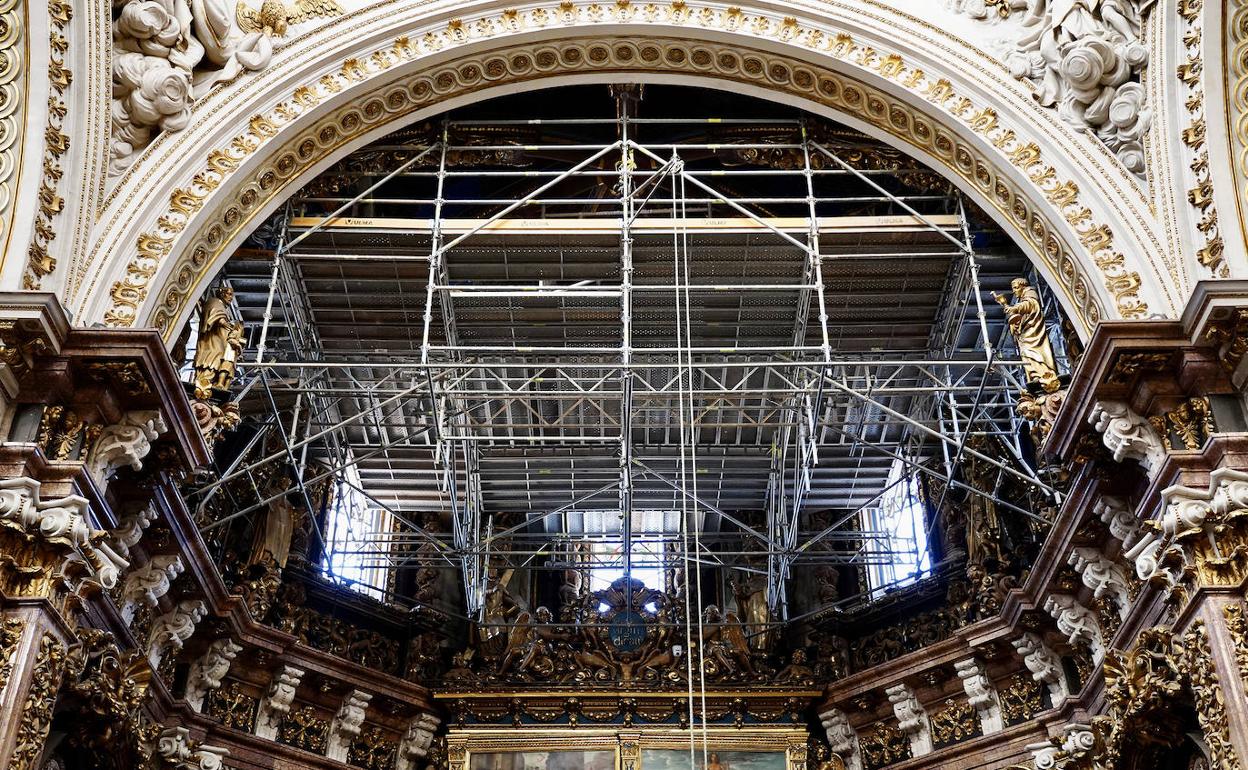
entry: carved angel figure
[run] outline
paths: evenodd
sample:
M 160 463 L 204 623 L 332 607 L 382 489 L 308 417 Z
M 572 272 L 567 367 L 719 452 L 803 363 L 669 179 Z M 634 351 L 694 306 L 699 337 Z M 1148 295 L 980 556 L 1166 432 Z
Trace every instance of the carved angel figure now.
M 807 664 L 807 655 L 804 649 L 798 648 L 792 653 L 789 664 L 780 670 L 775 677 L 775 682 L 790 683 L 804 685 L 813 685 L 815 681 L 814 671 Z
M 724 672 L 740 671 L 751 676 L 756 673 L 751 656 L 751 651 L 743 631 L 743 625 L 736 613 L 730 612 L 723 614 L 716 605 L 707 605 L 703 614 L 705 655 L 717 663 Z

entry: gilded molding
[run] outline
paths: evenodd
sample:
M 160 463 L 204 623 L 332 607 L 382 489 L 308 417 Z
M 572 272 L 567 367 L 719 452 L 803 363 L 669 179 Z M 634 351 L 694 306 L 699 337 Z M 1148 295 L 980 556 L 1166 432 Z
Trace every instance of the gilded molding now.
M 210 691 L 207 700 L 207 715 L 225 726 L 251 733 L 254 729 L 259 699 L 246 693 L 238 681 L 232 681 L 226 687 Z
M 1242 603 L 1236 603 L 1223 606 L 1223 611 L 1227 627 L 1233 643 L 1233 652 L 1237 668 L 1242 681 L 1248 686 L 1248 617 Z
M 1044 709 L 1042 689 L 1043 684 L 1035 679 L 1030 673 L 1023 672 L 1014 675 L 1006 680 L 998 689 L 1004 724 L 1010 726 L 1026 721 Z
M 1184 25 L 1183 41 L 1186 60 L 1177 68 L 1177 75 L 1186 90 L 1185 105 L 1190 122 L 1181 134 L 1182 143 L 1188 148 L 1191 160 L 1189 166 L 1196 185 L 1187 190 L 1187 200 L 1198 216 L 1196 226 L 1204 242 L 1195 255 L 1198 262 L 1211 270 L 1216 277 L 1226 277 L 1230 272 L 1224 260 L 1224 244 L 1220 232 L 1213 193 L 1214 185 L 1209 162 L 1203 74 L 1202 38 L 1203 32 L 1202 15 L 1204 0 L 1179 0 L 1178 9 Z
M 795 18 L 777 18 L 675 1 L 665 6 L 621 0 L 612 5 L 568 3 L 451 22 L 442 30 L 416 38 L 400 37 L 369 55 L 343 60 L 338 70 L 300 86 L 268 113 L 253 115 L 247 129 L 213 152 L 187 185 L 176 190 L 154 228 L 138 236 L 124 276 L 112 285 L 104 323 L 119 327 L 133 326 L 159 269 L 181 238 L 178 261 L 169 272 L 150 321 L 167 334 L 226 244 L 241 233 L 262 208 L 284 192 L 291 181 L 336 150 L 390 122 L 453 97 L 491 87 L 577 72 L 691 72 L 795 95 L 861 119 L 934 158 L 986 198 L 1040 254 L 1089 329 L 1106 316 L 1069 245 L 1023 190 L 999 170 L 1001 157 L 1030 180 L 1030 187 L 1058 209 L 1098 268 L 1116 307 L 1109 317 L 1138 318 L 1150 311 L 1139 295 L 1140 274 L 1128 270 L 1108 225 L 1097 222 L 1081 198 L 1078 186 L 1045 161 L 1041 147 L 1002 123 L 996 111 L 957 91 L 950 81 L 931 77 L 899 56 L 858 44 L 847 34 L 832 35 L 802 26 Z M 602 38 L 523 46 L 473 57 L 409 76 L 322 119 L 279 147 L 267 147 L 284 128 L 339 92 L 434 52 L 530 29 L 609 22 L 663 23 L 744 33 L 815 51 L 907 90 L 981 136 L 1001 154 L 992 160 L 942 127 L 940 119 L 882 91 L 832 71 L 738 46 L 723 46 L 684 39 Z M 230 194 L 204 216 L 209 198 L 261 147 L 270 160 L 231 186 Z
M 899 728 L 881 721 L 874 724 L 872 728 L 859 737 L 863 766 L 865 770 L 877 770 L 887 765 L 911 759 L 911 745 Z
M 1224 696 L 1214 667 L 1207 631 L 1203 621 L 1198 620 L 1181 636 L 1162 626 L 1142 631 L 1130 653 L 1111 650 L 1104 661 L 1105 698 L 1109 706 L 1109 714 L 1094 721 L 1095 732 L 1103 739 L 1102 756 L 1105 768 L 1118 767 L 1125 748 L 1137 742 L 1141 734 L 1154 729 L 1164 734 L 1174 728 L 1170 711 L 1175 697 L 1183 690 L 1190 692 L 1194 700 L 1197 720 L 1208 751 L 1210 770 L 1241 770 L 1241 765 L 1232 744 Z
M 1234 309 L 1228 317 L 1210 322 L 1203 336 L 1216 345 L 1219 358 L 1228 372 L 1234 373 L 1248 353 L 1248 309 Z
M 1229 722 L 1224 699 L 1214 666 L 1207 630 L 1201 620 L 1182 638 L 1187 666 L 1187 674 L 1195 700 L 1197 719 L 1204 734 L 1210 757 L 1210 770 L 1240 770 L 1241 764 L 1237 757 L 1230 737 Z
M 364 728 L 359 737 L 351 743 L 348 758 L 349 764 L 369 770 L 389 770 L 393 767 L 400 743 L 377 727 L 371 725 Z
M 943 706 L 931 715 L 932 737 L 934 748 L 938 749 L 981 734 L 975 710 L 969 703 L 951 698 L 946 700 Z
M 53 223 L 66 204 L 57 191 L 63 176 L 62 160 L 70 149 L 70 137 L 62 130 L 68 112 L 67 93 L 72 83 L 73 74 L 66 64 L 69 45 L 66 31 L 72 18 L 72 6 L 65 0 L 52 0 L 49 4 L 49 60 L 48 71 L 49 91 L 44 139 L 44 153 L 37 207 L 34 214 L 32 239 L 27 251 L 28 263 L 23 278 L 23 289 L 38 290 L 44 277 L 52 273 L 56 266 L 56 261 L 49 251 L 50 244 L 57 236 Z
M 0 629 L 0 694 L 5 689 L 13 669 L 13 658 L 21 639 L 24 624 L 17 618 L 5 618 Z
M 1179 403 L 1175 408 L 1150 417 L 1149 421 L 1157 432 L 1168 451 L 1198 450 L 1208 438 L 1216 432 L 1216 427 L 1212 407 L 1207 397 L 1189 398 Z
M 51 724 L 52 713 L 66 662 L 66 650 L 63 644 L 50 633 L 45 632 L 40 640 L 28 693 L 23 703 L 21 722 L 18 728 L 14 752 L 10 761 L 9 770 L 29 770 L 34 767 L 42 752 Z
M 88 628 L 78 631 L 78 643 L 68 650 L 66 670 L 58 701 L 74 714 L 65 738 L 65 744 L 86 755 L 112 757 L 118 767 L 142 767 L 159 732 L 159 726 L 151 724 L 144 710 L 152 674 L 142 653 L 136 650 L 124 651 L 113 634 L 99 629 Z
M 1 0 L 0 5 L 0 212 L 7 212 L 0 228 L 7 228 L 12 218 L 9 211 L 12 203 L 14 191 L 12 182 L 20 165 L 22 126 L 21 110 L 26 98 L 25 75 L 26 71 L 25 4 L 16 0 Z M 10 233 L 5 231 L 5 241 Z
M 1248 228 L 1242 218 L 1248 196 L 1248 3 L 1243 0 L 1231 0 L 1226 3 L 1224 21 L 1227 43 L 1224 49 L 1226 58 L 1224 80 L 1227 89 L 1226 100 L 1226 112 L 1227 130 L 1236 176 L 1235 187 L 1240 219 L 1241 235 L 1248 240 Z

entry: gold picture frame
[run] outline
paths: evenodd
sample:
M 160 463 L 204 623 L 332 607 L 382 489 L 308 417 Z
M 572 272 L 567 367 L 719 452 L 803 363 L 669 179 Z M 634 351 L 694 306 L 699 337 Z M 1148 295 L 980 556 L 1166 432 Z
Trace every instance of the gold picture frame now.
M 641 730 L 619 726 L 588 728 L 453 728 L 447 734 L 448 770 L 473 770 L 473 755 L 511 753 L 556 755 L 560 753 L 610 751 L 614 754 L 614 770 L 678 770 L 670 761 L 659 767 L 646 769 L 644 759 L 646 751 L 689 751 L 691 736 L 690 730 L 663 728 Z M 808 733 L 804 727 L 776 727 L 742 728 L 717 726 L 693 729 L 694 753 L 693 770 L 716 770 L 714 763 L 709 762 L 711 754 L 739 757 L 745 754 L 765 754 L 784 758 L 776 762 L 752 762 L 736 770 L 805 770 Z M 719 770 L 734 770 L 733 764 L 721 760 Z

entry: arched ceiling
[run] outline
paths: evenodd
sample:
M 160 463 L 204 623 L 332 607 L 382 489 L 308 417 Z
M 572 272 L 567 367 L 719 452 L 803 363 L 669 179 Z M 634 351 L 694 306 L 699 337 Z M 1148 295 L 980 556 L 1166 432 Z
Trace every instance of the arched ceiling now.
M 187 299 L 245 235 L 248 222 L 266 215 L 296 186 L 355 146 L 449 105 L 575 79 L 686 82 L 750 92 L 831 116 L 913 153 L 953 179 L 1015 235 L 1059 292 L 1066 310 L 1085 327 L 1103 318 L 1174 315 L 1182 303 L 1176 269 L 1139 181 L 1105 144 L 1036 102 L 1034 84 L 1014 79 L 979 43 L 957 37 L 984 22 L 942 10 L 924 20 L 888 4 L 856 3 L 721 8 L 676 2 L 662 5 L 623 2 L 612 5 L 564 3 L 547 7 L 373 5 L 298 27 L 277 42 L 270 65 L 223 82 L 195 101 L 184 128 L 160 132 L 121 176 L 99 185 L 101 209 L 74 271 L 56 276 L 79 317 L 115 325 L 153 324 L 170 331 L 191 311 Z M 1010 19 L 986 37 L 1012 29 Z

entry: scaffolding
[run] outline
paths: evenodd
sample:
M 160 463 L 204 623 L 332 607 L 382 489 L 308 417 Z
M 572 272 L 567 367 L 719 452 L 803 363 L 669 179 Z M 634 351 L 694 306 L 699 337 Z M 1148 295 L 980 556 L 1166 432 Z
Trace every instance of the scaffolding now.
M 235 288 L 249 340 L 239 379 L 248 414 L 261 428 L 235 462 L 189 496 L 201 510 L 219 491 L 277 461 L 295 468 L 297 493 L 326 478 L 385 514 L 385 524 L 336 535 L 328 550 L 384 572 L 435 567 L 460 571 L 468 616 L 479 617 L 492 569 L 567 569 L 561 542 L 622 542 L 624 568 L 715 564 L 767 576 L 767 601 L 781 620 L 790 616 L 785 584 L 798 566 L 883 564 L 894 558 L 888 533 L 864 527 L 894 484 L 918 474 L 1042 521 L 1042 513 L 965 483 L 957 469 L 971 456 L 1051 497 L 1057 493 L 1029 465 L 1014 401 L 1023 384 L 998 308 L 983 296 L 1028 268 L 1010 248 L 979 254 L 965 208 L 955 193 L 907 193 L 888 183 L 916 170 L 860 164 L 858 147 L 817 137 L 808 119 L 670 119 L 637 117 L 634 103 L 621 96 L 616 117 L 530 121 L 445 119 L 427 144 L 382 142 L 370 148 L 373 170 L 338 172 L 363 191 L 332 196 L 321 190 L 295 198 L 280 215 L 272 254 L 239 255 L 221 277 Z M 456 136 L 498 136 L 517 126 L 556 133 L 559 142 L 456 143 Z M 786 162 L 719 164 L 725 148 L 702 133 L 737 126 L 747 138 L 729 146 L 733 159 L 783 154 Z M 543 159 L 542 168 L 510 168 L 464 160 L 520 152 Z M 250 515 L 289 490 L 281 490 L 205 525 L 208 530 Z M 1012 456 L 988 456 L 967 441 L 975 435 L 997 435 Z M 567 133 L 607 131 L 615 138 L 575 143 Z M 592 550 L 575 564 L 590 568 L 605 558 Z M 805 513 L 833 512 L 815 529 Z M 633 546 L 645 543 L 646 556 L 634 563 Z M 796 141 L 748 138 L 779 133 Z

